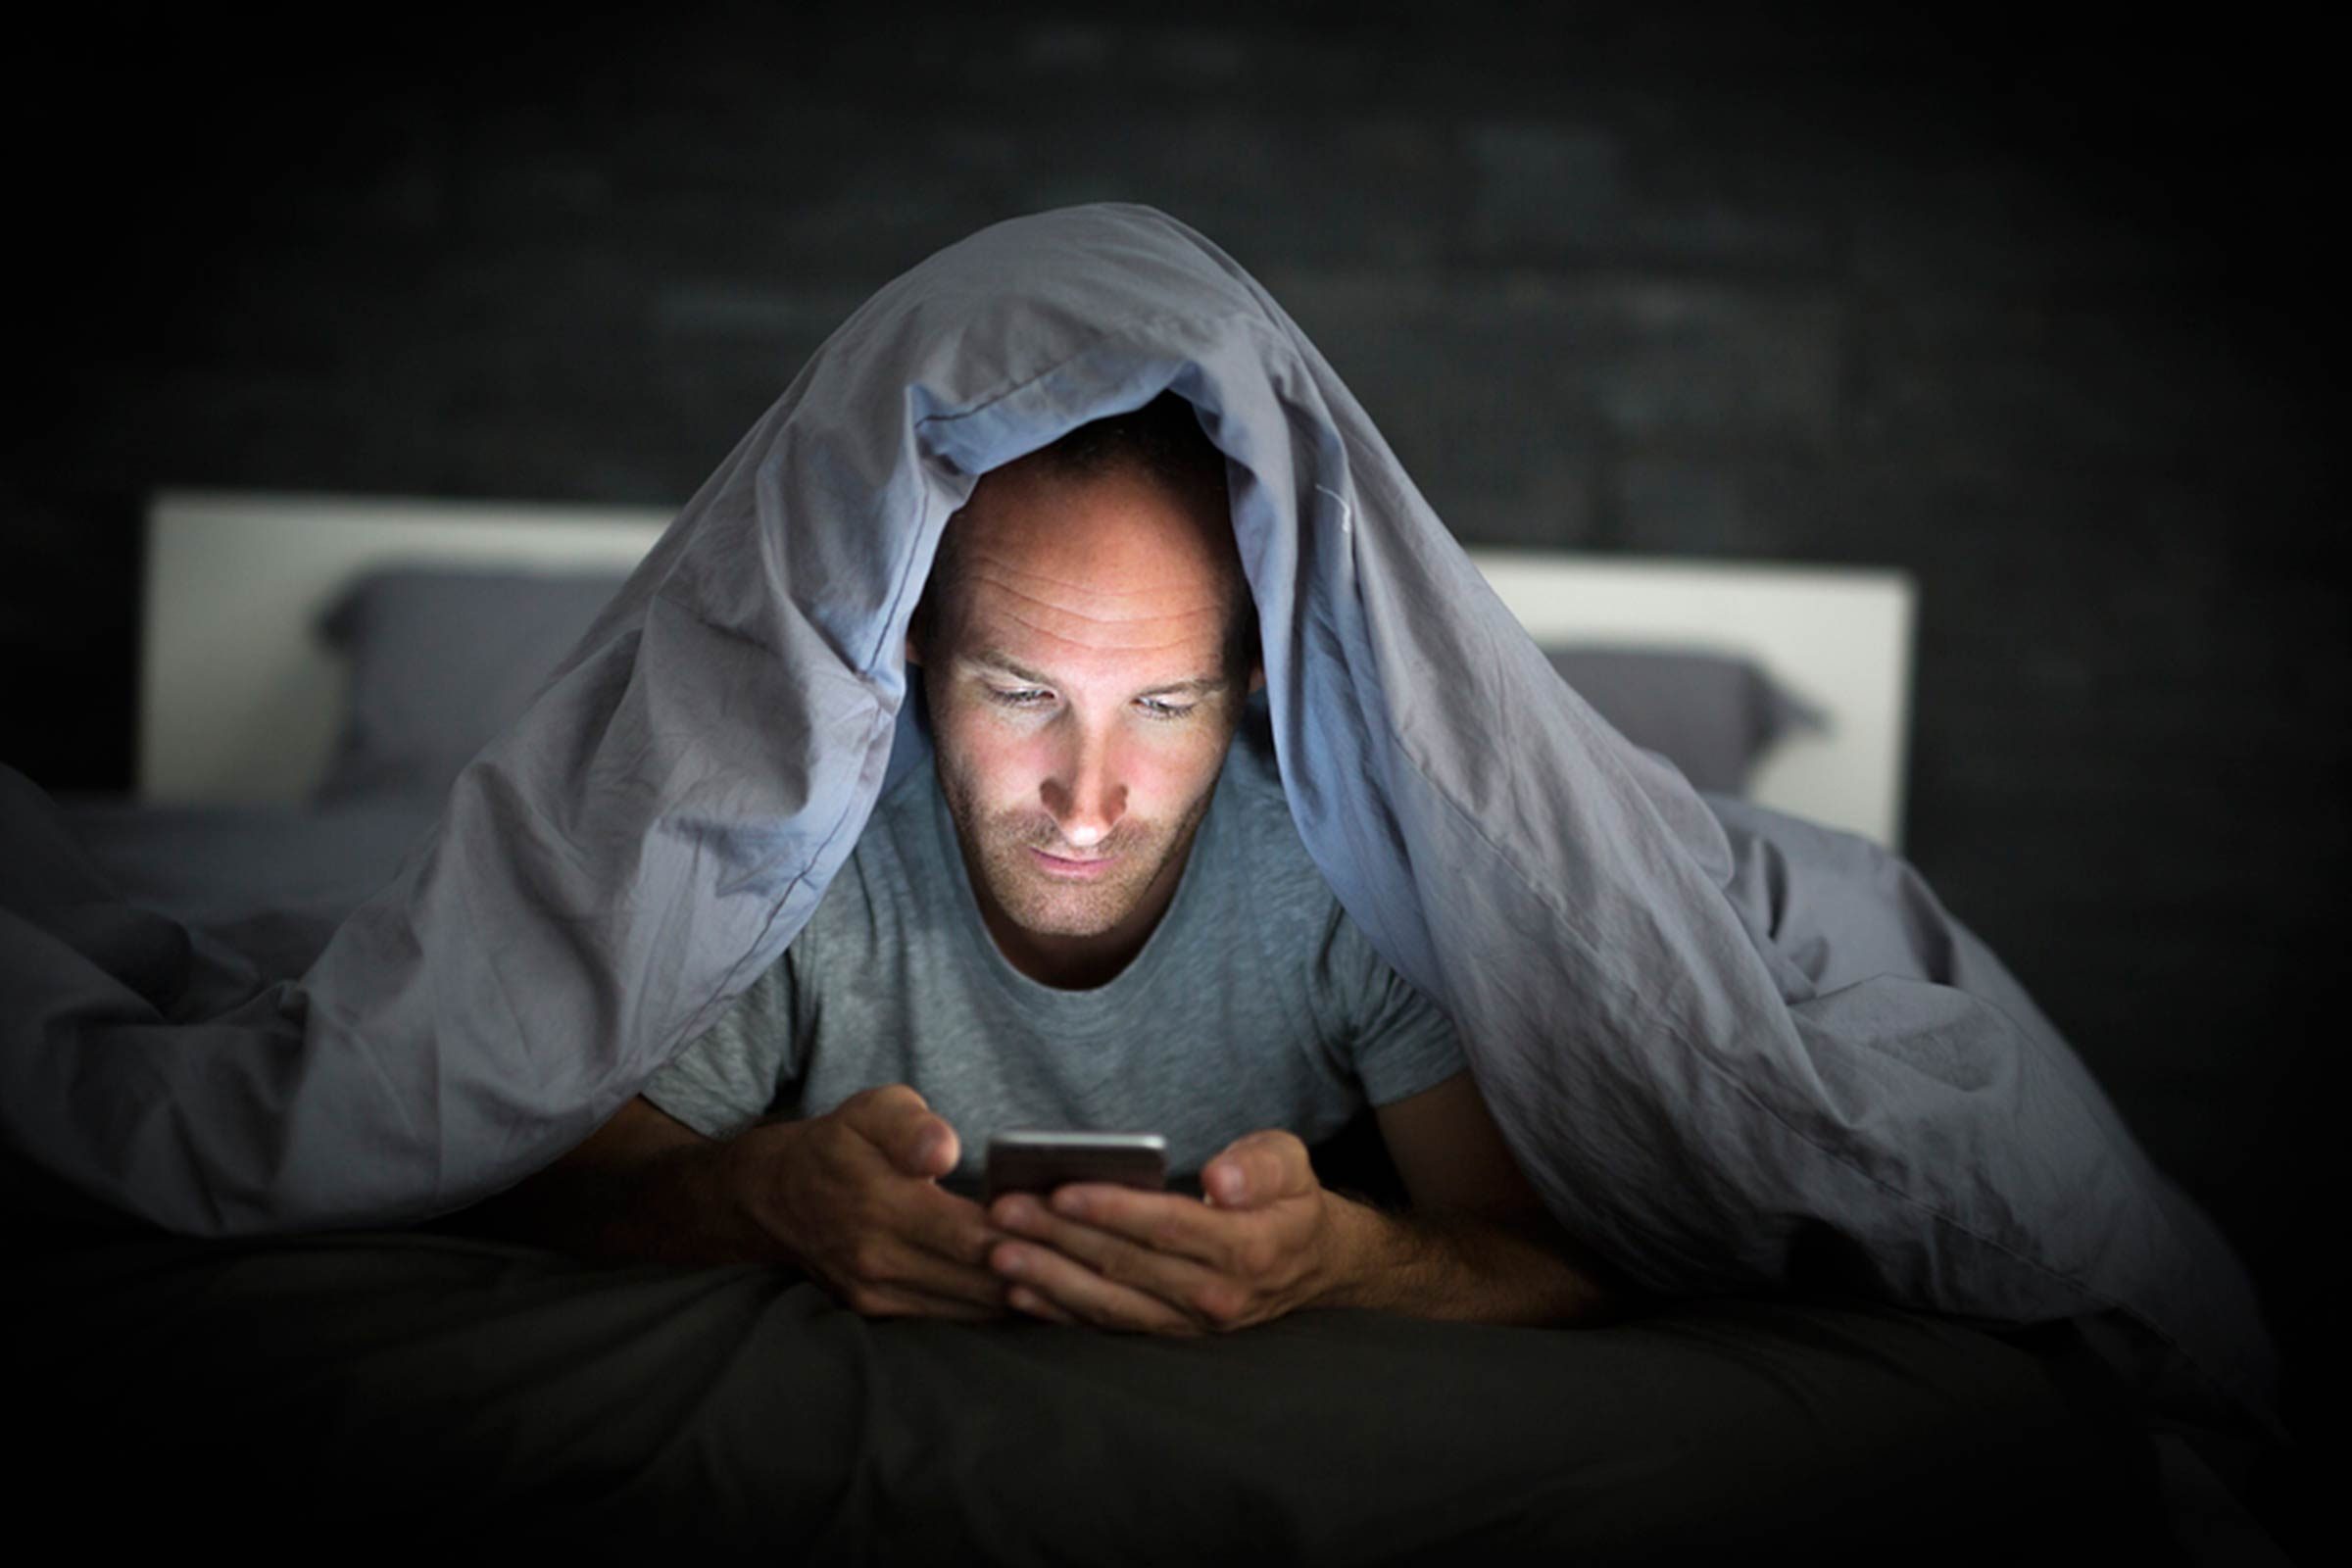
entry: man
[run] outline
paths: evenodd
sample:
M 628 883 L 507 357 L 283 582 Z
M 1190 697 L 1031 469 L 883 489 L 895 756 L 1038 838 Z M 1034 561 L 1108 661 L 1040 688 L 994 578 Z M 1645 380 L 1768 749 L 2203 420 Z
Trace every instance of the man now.
M 853 858 L 781 962 L 586 1144 L 506 1200 L 539 1232 L 604 1255 L 793 1262 L 863 1313 L 979 1319 L 1015 1311 L 1062 1323 L 1174 1333 L 1239 1328 L 1308 1305 L 1349 1305 L 1495 1321 L 1591 1321 L 1611 1298 L 1553 1226 L 1500 1138 L 1444 1016 L 1382 962 L 1345 915 L 1298 840 L 1268 756 L 1235 742 L 1258 670 L 1253 618 L 1227 514 L 1223 460 L 1171 394 L 983 476 L 948 530 L 907 644 L 930 718 L 937 760 L 881 800 Z M 1167 1134 L 1177 1174 L 1199 1173 L 1201 1198 L 1086 1185 L 981 1205 L 948 1186 L 985 1131 L 1034 1125 L 1153 1129 Z M 1370 1102 L 1413 1213 L 1386 1213 L 1322 1187 L 1307 1151 Z

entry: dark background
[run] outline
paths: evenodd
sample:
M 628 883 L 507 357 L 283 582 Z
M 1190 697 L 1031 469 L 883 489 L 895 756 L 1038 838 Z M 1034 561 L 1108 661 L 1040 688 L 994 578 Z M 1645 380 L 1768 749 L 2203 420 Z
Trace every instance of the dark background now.
M 140 505 L 152 488 L 215 486 L 678 505 L 850 309 L 929 252 L 997 218 L 1088 199 L 1143 200 L 1184 218 L 1250 268 L 1315 339 L 1464 542 L 1902 566 L 1922 588 L 1907 853 L 2067 1029 L 2162 1164 L 2212 1209 L 2251 1260 L 2291 1356 L 2290 1415 L 2316 1373 L 2322 1215 L 2320 1041 L 2345 854 L 2347 604 L 2332 563 L 2334 303 L 2319 270 L 2329 193 L 2315 39 L 2149 28 L 2143 12 L 1851 20 L 1809 9 L 1188 5 L 1134 24 L 1082 8 L 667 6 L 632 22 L 356 13 L 222 24 L 117 7 L 22 44 L 9 95 L 17 411 L 0 478 L 0 759 L 57 793 L 130 786 Z

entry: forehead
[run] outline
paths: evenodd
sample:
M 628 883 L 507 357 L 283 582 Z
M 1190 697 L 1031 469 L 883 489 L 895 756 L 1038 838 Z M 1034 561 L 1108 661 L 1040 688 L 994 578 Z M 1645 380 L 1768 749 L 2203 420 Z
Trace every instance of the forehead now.
M 1076 479 L 1014 466 L 986 475 L 953 527 L 966 530 L 957 543 L 954 650 L 960 658 L 993 651 L 1029 662 L 1214 663 L 1239 577 L 1225 518 L 1133 471 Z

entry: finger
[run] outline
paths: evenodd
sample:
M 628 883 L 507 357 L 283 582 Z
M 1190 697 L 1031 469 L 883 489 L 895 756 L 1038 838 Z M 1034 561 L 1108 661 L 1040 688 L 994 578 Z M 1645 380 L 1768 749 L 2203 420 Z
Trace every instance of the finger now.
M 1064 1326 L 1084 1326 L 1084 1320 L 1067 1311 L 1037 1292 L 1025 1286 L 1014 1286 L 1009 1289 L 1007 1299 L 1010 1306 L 1021 1313 Z
M 915 1190 L 907 1209 L 904 1234 L 911 1244 L 943 1259 L 985 1270 L 988 1250 L 1009 1234 L 993 1220 L 989 1211 L 968 1198 L 926 1185 Z
M 943 1295 L 908 1285 L 869 1287 L 839 1293 L 843 1305 L 866 1317 L 887 1318 L 918 1317 L 966 1322 L 990 1321 L 1005 1316 L 1008 1308 L 1002 1283 L 998 1284 L 995 1298 L 978 1301 L 953 1295 Z
M 1202 1189 L 1212 1202 L 1225 1207 L 1261 1207 L 1288 1198 L 1310 1194 L 1318 1184 L 1304 1144 L 1295 1135 L 1283 1130 L 1264 1130 L 1238 1139 L 1202 1167 Z
M 989 1247 L 1005 1237 L 975 1202 L 923 1182 L 894 1175 L 887 1207 L 869 1221 L 836 1240 L 825 1256 L 824 1272 L 847 1288 L 910 1289 L 983 1304 L 1003 1305 L 1004 1285 L 985 1264 Z
M 1191 1314 L 1147 1290 L 1107 1278 L 1075 1259 L 1054 1250 L 1020 1243 L 1005 1243 L 992 1252 L 992 1263 L 1029 1297 L 1071 1318 L 1102 1328 L 1130 1332 L 1188 1334 L 1199 1332 L 1200 1326 Z
M 864 1293 L 905 1294 L 1001 1309 L 1004 1303 L 1005 1282 L 984 1264 L 949 1259 L 895 1238 L 871 1238 L 860 1244 L 836 1273 L 842 1289 L 856 1296 Z
M 990 1213 L 1004 1228 L 1059 1246 L 1071 1225 L 1079 1232 L 1106 1232 L 1162 1254 L 1190 1259 L 1218 1269 L 1229 1266 L 1233 1250 L 1233 1218 L 1186 1196 L 1144 1192 L 1108 1184 L 1072 1184 L 1056 1190 L 1045 1204 L 1019 1195 L 1002 1200 Z
M 1006 1204 L 1017 1233 L 1062 1256 L 1083 1264 L 1100 1277 L 1147 1293 L 1192 1316 L 1201 1315 L 1200 1297 L 1217 1279 L 1219 1270 L 1180 1251 L 1144 1243 L 1087 1224 L 1069 1221 L 1030 1202 Z M 995 1264 L 1005 1250 L 992 1250 L 991 1260 Z
M 1002 1310 L 1005 1300 L 1006 1282 L 990 1268 L 950 1262 L 917 1253 L 906 1265 L 893 1273 L 888 1288 L 917 1292 L 925 1296 Z
M 909 1176 L 935 1179 L 951 1172 L 960 1156 L 960 1142 L 953 1127 L 929 1108 L 926 1101 L 909 1086 L 900 1084 L 863 1092 L 843 1102 L 836 1113 L 880 1149 L 895 1167 Z

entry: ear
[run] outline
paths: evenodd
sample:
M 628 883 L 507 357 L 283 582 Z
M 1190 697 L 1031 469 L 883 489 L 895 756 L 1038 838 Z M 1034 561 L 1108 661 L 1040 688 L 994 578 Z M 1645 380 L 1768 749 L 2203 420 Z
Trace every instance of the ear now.
M 910 631 L 906 640 L 905 661 L 908 666 L 919 667 L 922 662 L 918 643 Z
M 1248 687 L 1249 694 L 1254 695 L 1265 688 L 1265 678 L 1262 665 L 1253 664 Z

